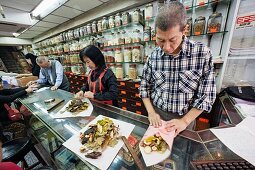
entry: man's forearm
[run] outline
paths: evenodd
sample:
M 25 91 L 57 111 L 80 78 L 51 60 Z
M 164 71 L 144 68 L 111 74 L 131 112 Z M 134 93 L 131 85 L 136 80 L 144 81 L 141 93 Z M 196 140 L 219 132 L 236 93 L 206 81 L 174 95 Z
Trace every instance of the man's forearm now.
M 148 114 L 155 113 L 155 111 L 151 103 L 150 98 L 142 98 L 143 102 L 148 113 Z
M 203 111 L 204 110 L 195 109 L 197 108 L 193 108 L 182 118 L 181 118 L 187 125 L 187 126 L 199 116 Z

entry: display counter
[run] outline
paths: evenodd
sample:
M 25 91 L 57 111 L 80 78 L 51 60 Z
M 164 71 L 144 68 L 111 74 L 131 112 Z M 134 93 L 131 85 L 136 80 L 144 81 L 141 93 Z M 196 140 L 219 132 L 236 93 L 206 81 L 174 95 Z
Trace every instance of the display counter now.
M 140 140 L 148 128 L 149 122 L 146 116 L 140 115 L 111 106 L 102 104 L 95 101 L 91 101 L 94 108 L 90 117 L 82 117 L 59 119 L 55 119 L 52 115 L 56 114 L 74 95 L 62 90 L 52 91 L 48 89 L 37 93 L 34 93 L 19 99 L 21 103 L 27 107 L 32 112 L 33 116 L 31 120 L 31 128 L 34 135 L 42 144 L 51 155 L 57 164 L 61 169 L 87 169 L 95 169 L 97 168 L 87 162 L 83 162 L 74 154 L 61 145 L 64 142 L 79 131 L 83 127 L 94 118 L 99 115 L 107 116 L 116 119 L 131 123 L 135 125 L 132 135 Z M 168 159 L 174 162 L 176 169 L 185 170 L 190 168 L 190 161 L 197 160 L 208 160 L 241 159 L 230 150 L 212 134 L 210 130 L 196 131 L 185 130 L 174 139 L 173 147 L 170 155 Z M 130 169 L 137 169 L 135 164 L 129 153 L 122 149 L 121 149 L 109 168 L 115 170 L 123 168 Z M 40 105 L 45 99 L 56 98 L 65 99 L 62 103 L 50 111 L 49 112 L 42 108 L 40 108 Z M 137 153 L 142 160 L 138 147 L 137 148 Z M 148 167 L 148 169 L 152 169 L 154 167 Z

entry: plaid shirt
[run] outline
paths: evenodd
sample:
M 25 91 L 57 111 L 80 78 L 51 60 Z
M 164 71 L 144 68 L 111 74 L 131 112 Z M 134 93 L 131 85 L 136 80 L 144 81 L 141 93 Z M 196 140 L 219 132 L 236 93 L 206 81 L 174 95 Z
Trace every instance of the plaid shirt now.
M 151 98 L 153 105 L 164 111 L 176 113 L 180 115 L 186 114 L 191 108 L 196 108 L 201 110 L 210 111 L 213 103 L 216 97 L 216 91 L 215 78 L 213 72 L 213 64 L 211 52 L 205 45 L 189 40 L 185 36 L 180 53 L 175 57 L 165 54 L 160 47 L 155 48 L 155 49 L 148 58 L 143 70 L 143 76 L 139 90 L 140 90 L 140 98 Z

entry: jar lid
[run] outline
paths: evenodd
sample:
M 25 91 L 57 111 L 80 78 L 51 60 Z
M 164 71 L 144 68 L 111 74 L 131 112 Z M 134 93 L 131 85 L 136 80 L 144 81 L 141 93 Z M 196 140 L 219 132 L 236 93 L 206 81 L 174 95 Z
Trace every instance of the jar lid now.
M 124 49 L 131 49 L 131 47 L 124 47 Z
M 150 26 L 146 26 L 145 29 L 146 30 L 150 30 L 152 28 Z
M 103 17 L 103 19 L 107 19 L 107 17 Z
M 145 6 L 147 7 L 152 6 L 154 6 L 150 3 Z
M 100 21 L 99 19 L 98 23 L 102 23 L 101 19 Z
M 140 46 L 134 46 L 133 49 L 140 49 Z
M 116 16 L 120 16 L 122 14 L 118 13 L 117 12 Z
M 121 14 L 123 15 L 128 15 L 129 13 L 128 12 L 124 12 L 124 13 Z
M 98 21 L 93 21 L 93 24 L 96 24 L 97 22 Z
M 115 50 L 121 50 L 121 48 L 115 48 Z
M 136 64 L 130 64 L 129 67 L 132 68 L 136 68 Z
M 213 12 L 213 14 L 209 16 L 209 18 L 220 17 L 222 16 L 222 13 L 215 12 L 214 14 Z
M 90 23 L 88 24 L 87 25 L 87 26 L 91 26 L 91 23 Z
M 114 18 L 114 16 L 110 16 L 110 18 Z
M 136 8 L 135 11 L 140 11 L 140 9 L 138 8 Z
M 122 64 L 118 63 L 117 65 L 116 63 L 116 67 L 122 67 Z
M 199 17 L 194 20 L 196 21 L 205 20 L 205 17 L 201 16 L 199 16 Z

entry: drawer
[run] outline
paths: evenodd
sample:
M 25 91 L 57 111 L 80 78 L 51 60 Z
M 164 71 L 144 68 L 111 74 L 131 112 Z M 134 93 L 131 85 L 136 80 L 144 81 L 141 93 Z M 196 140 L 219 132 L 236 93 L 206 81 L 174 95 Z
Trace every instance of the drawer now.
M 117 82 L 119 90 L 120 89 L 125 89 L 126 91 L 127 88 L 126 83 L 127 81 L 122 80 L 118 80 Z
M 132 91 L 138 93 L 139 91 L 139 89 L 138 89 L 140 86 L 140 80 L 139 82 L 131 81 L 127 81 L 126 83 L 127 91 Z
M 142 101 L 137 101 L 124 98 L 118 98 L 118 101 L 119 105 L 124 106 L 128 108 L 133 108 L 138 109 L 142 110 L 140 109 L 145 109 L 145 107 Z
M 123 98 L 127 98 L 128 99 L 138 101 L 142 101 L 142 99 L 140 97 L 138 92 L 128 91 L 124 89 L 119 89 L 119 97 Z

